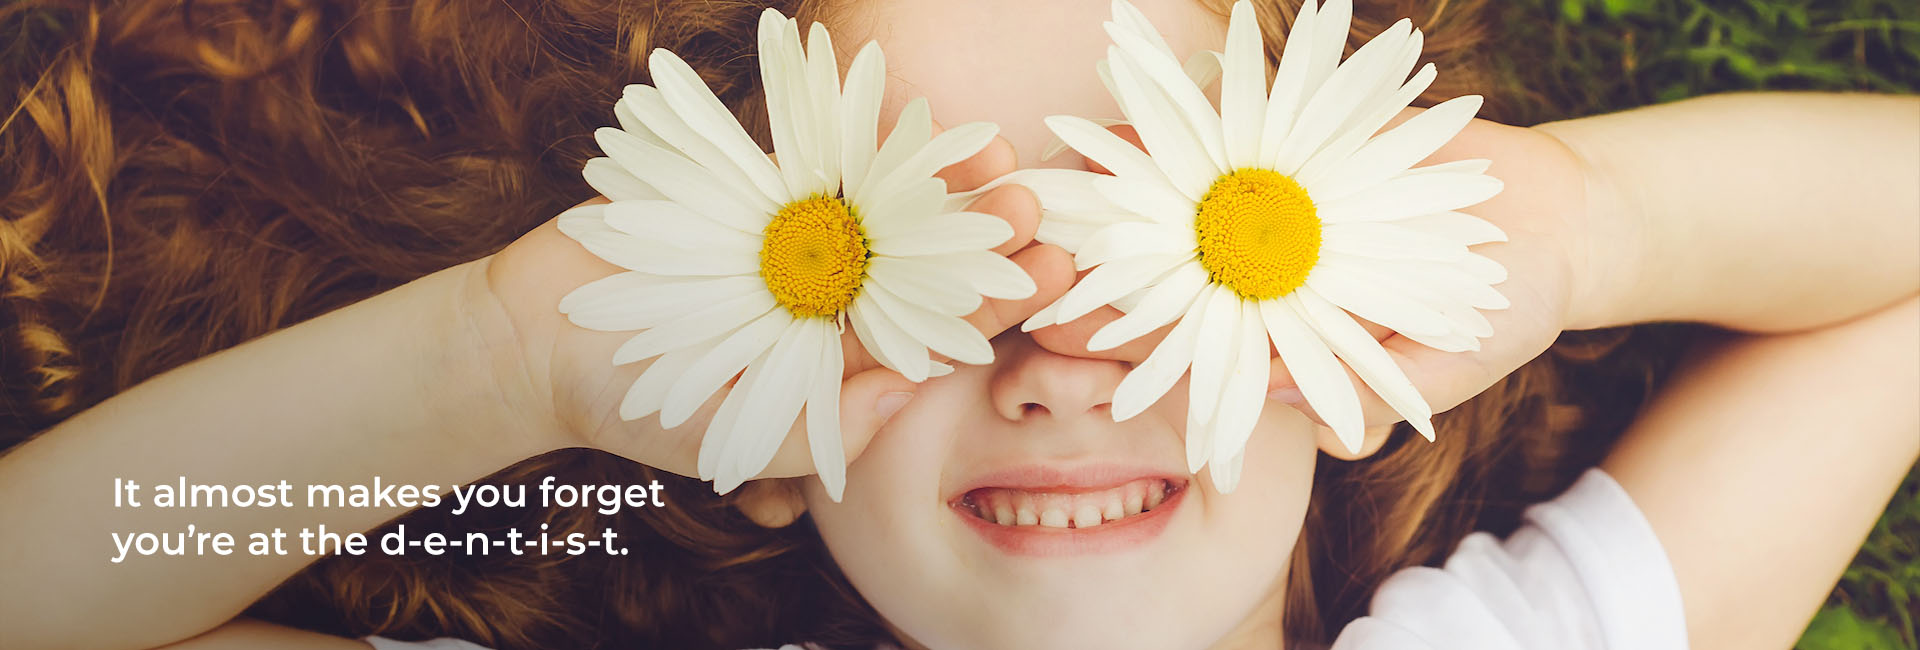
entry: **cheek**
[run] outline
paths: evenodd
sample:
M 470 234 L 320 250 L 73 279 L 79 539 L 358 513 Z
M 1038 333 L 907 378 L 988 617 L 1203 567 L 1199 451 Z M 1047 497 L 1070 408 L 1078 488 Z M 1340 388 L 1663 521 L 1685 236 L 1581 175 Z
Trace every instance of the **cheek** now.
M 834 561 L 862 596 L 891 624 L 912 631 L 942 619 L 977 620 L 981 615 L 968 609 L 982 591 L 972 583 L 969 570 L 954 554 L 950 540 L 960 532 L 945 512 L 939 488 L 943 467 L 964 424 L 956 426 L 955 417 L 987 410 L 978 400 L 981 370 L 963 367 L 952 376 L 924 383 L 912 401 L 887 424 L 849 470 L 843 502 L 833 503 L 816 482 L 809 482 L 805 494 L 808 510 Z M 933 638 L 914 631 L 909 633 L 920 638 Z

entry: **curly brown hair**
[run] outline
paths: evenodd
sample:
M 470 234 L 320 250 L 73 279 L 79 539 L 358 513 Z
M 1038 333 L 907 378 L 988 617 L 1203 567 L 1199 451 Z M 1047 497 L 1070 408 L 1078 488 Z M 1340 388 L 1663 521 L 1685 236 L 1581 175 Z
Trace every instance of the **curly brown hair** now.
M 752 48 L 755 18 L 768 3 L 742 0 L 367 0 L 99 2 L 45 0 L 0 7 L 0 27 L 19 36 L 0 61 L 0 88 L 12 109 L 0 126 L 0 155 L 12 169 L 0 187 L 0 449 L 162 371 L 500 248 L 590 192 L 578 171 L 596 152 L 590 136 L 625 83 L 647 82 L 645 55 L 658 46 L 681 53 L 746 124 L 763 127 Z M 803 640 L 856 648 L 891 639 L 883 623 L 840 574 L 807 520 L 777 531 L 758 527 L 699 483 L 598 452 L 568 449 L 525 461 L 485 480 L 520 485 L 550 474 L 585 483 L 665 483 L 678 498 L 674 508 L 629 510 L 610 517 L 579 510 L 497 509 L 451 517 L 444 508 L 413 512 L 397 521 L 418 530 L 617 530 L 639 557 L 331 557 L 318 561 L 252 608 L 253 616 L 344 635 L 457 636 L 498 648 L 753 647 Z M 1294 639 L 1320 640 L 1362 611 L 1373 588 L 1393 570 L 1438 560 L 1469 530 L 1511 528 L 1520 507 L 1557 491 L 1595 458 L 1660 373 L 1659 355 L 1621 359 L 1666 344 L 1619 346 L 1619 333 L 1566 341 L 1463 406 L 1437 417 L 1438 443 L 1414 443 L 1404 434 L 1366 462 L 1323 460 L 1288 586 L 1286 630 Z M 1447 70 L 1420 104 L 1486 87 L 1485 0 L 1359 1 L 1354 32 L 1369 35 L 1408 15 L 1428 34 L 1425 57 Z M 1273 58 L 1299 3 L 1257 2 Z M 1492 96 L 1482 114 L 1496 119 L 1525 114 L 1517 99 Z M 831 7 L 785 0 L 772 6 L 808 20 Z

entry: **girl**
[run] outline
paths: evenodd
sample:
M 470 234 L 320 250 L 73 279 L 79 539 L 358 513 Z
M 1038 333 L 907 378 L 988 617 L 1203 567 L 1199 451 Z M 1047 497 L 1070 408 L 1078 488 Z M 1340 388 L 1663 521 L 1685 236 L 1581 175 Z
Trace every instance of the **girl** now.
M 1083 339 L 1098 319 L 1025 336 L 1004 332 L 1072 282 L 1060 250 L 1026 244 L 1039 207 L 1017 188 L 983 196 L 973 209 L 1005 217 L 1020 235 L 1003 247 L 1041 286 L 1034 299 L 990 305 L 971 320 L 996 342 L 997 362 L 916 386 L 872 369 L 849 375 L 841 404 L 853 465 L 844 502 L 834 504 L 805 480 L 763 481 L 722 502 L 681 480 L 672 507 L 647 514 L 638 557 L 605 562 L 613 581 L 538 564 L 461 583 L 463 566 L 493 568 L 477 557 L 408 577 L 444 590 L 499 589 L 501 598 L 414 594 L 370 581 L 371 557 L 331 563 L 318 579 L 337 580 L 345 601 L 396 614 L 384 630 L 457 632 L 495 646 L 762 644 L 803 639 L 948 647 L 1267 647 L 1334 636 L 1354 647 L 1756 647 L 1790 643 L 1915 455 L 1916 279 L 1914 200 L 1916 105 L 1911 99 L 1745 95 L 1523 129 L 1478 122 L 1433 160 L 1489 157 L 1508 191 L 1473 211 L 1513 235 L 1488 251 L 1513 272 L 1503 291 L 1515 301 L 1480 354 L 1403 358 L 1428 401 L 1450 410 L 1435 444 L 1412 443 L 1381 419 L 1358 456 L 1285 407 L 1266 409 L 1239 491 L 1223 496 L 1179 467 L 1184 404 L 1169 398 L 1125 425 L 1100 416 L 1119 373 L 1142 349 L 1087 353 Z M 110 531 L 180 529 L 371 528 L 399 510 L 112 510 L 97 491 L 119 476 L 150 485 L 182 475 L 213 483 L 464 483 L 552 449 L 593 446 L 666 470 L 687 472 L 701 422 L 671 430 L 610 417 L 638 368 L 605 365 L 619 338 L 572 328 L 552 309 L 561 294 L 611 269 L 544 225 L 497 254 L 451 268 L 157 378 L 66 421 L 0 461 L 0 512 L 10 520 L 4 560 L 8 646 L 145 647 L 217 628 L 306 563 L 302 556 L 166 558 L 110 566 L 99 557 Z M 875 3 L 824 14 L 844 44 L 879 39 L 905 94 L 929 96 L 947 121 L 992 120 L 1011 141 L 943 173 L 956 191 L 1002 175 L 1043 147 L 1039 115 L 1112 113 L 1089 70 L 1102 49 L 1103 6 L 1026 13 L 1009 25 L 976 7 Z M 1498 446 L 1553 433 L 1523 415 L 1565 389 L 1529 387 L 1553 373 L 1518 369 L 1564 331 L 1660 320 L 1698 320 L 1745 332 L 1703 349 L 1593 473 L 1502 544 L 1469 537 L 1444 569 L 1385 574 L 1452 548 L 1458 534 L 1421 528 L 1446 517 Z M 979 506 L 1003 494 L 1039 501 L 1104 489 L 1141 512 L 1058 536 L 986 519 Z M 1221 15 L 1187 2 L 1145 7 L 1181 54 L 1220 46 Z M 187 642 L 187 647 L 358 643 L 242 621 Z M 547 620 L 547 598 L 625 615 L 614 624 Z M 715 546 L 748 522 L 769 527 L 768 545 Z M 805 451 L 789 444 L 768 477 L 806 474 Z M 736 584 L 707 589 L 680 585 L 675 565 Z M 1375 586 L 1373 615 L 1340 631 Z M 43 132 L 59 117 L 41 99 L 33 115 Z M 40 181 L 63 189 L 48 155 Z M 674 607 L 663 601 L 687 594 L 713 599 Z

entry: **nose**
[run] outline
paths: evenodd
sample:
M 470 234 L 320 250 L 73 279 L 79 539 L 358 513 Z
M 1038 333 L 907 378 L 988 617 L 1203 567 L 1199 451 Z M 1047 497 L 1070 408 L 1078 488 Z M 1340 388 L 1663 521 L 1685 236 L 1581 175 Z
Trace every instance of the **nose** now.
M 997 353 L 1003 360 L 996 368 L 989 384 L 990 397 L 995 411 L 1002 417 L 1015 422 L 1041 417 L 1072 418 L 1088 414 L 1105 415 L 1110 407 L 1112 394 L 1127 370 L 1121 362 L 1065 356 L 1042 349 L 1026 335 L 1001 337 L 1008 340 Z

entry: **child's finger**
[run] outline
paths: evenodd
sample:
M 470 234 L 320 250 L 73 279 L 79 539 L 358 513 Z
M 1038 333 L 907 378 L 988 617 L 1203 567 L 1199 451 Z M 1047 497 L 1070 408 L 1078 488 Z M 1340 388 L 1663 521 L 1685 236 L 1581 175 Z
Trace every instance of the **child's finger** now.
M 946 181 L 949 194 L 973 190 L 1014 170 L 1017 160 L 1013 146 L 1003 137 L 995 136 L 986 147 L 965 160 L 940 170 L 935 176 Z M 942 130 L 937 121 L 934 126 L 935 136 Z
M 1037 198 L 1030 189 L 1018 184 L 1006 184 L 990 191 L 976 199 L 967 207 L 967 211 L 994 215 L 1006 220 L 1013 230 L 1013 236 L 992 250 L 1000 255 L 1009 255 L 1026 247 L 1032 240 L 1040 221 L 1040 206 Z
M 986 299 L 979 309 L 964 318 L 983 335 L 989 339 L 1019 324 L 1061 296 L 1072 283 L 1075 276 L 1071 255 L 1061 248 L 1051 245 L 1033 245 L 1008 257 L 1033 279 L 1036 289 L 1033 295 L 1023 299 Z

